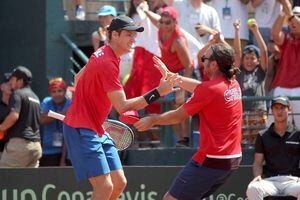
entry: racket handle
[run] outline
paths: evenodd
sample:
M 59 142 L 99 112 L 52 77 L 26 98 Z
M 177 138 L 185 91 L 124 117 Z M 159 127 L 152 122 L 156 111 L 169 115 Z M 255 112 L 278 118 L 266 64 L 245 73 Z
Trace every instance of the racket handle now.
M 65 116 L 59 113 L 55 112 L 51 110 L 50 109 L 47 115 L 50 117 L 63 121 L 65 117 Z

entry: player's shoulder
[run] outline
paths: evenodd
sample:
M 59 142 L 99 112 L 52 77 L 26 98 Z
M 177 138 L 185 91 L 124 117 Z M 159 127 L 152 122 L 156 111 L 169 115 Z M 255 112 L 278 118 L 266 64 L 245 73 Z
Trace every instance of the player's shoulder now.
M 103 67 L 107 68 L 108 66 L 115 65 L 114 59 L 115 61 L 116 59 L 116 58 L 113 53 L 109 51 L 104 48 L 99 48 L 98 50 L 94 52 L 89 60 L 88 65 L 91 68 L 98 68 L 98 69 Z

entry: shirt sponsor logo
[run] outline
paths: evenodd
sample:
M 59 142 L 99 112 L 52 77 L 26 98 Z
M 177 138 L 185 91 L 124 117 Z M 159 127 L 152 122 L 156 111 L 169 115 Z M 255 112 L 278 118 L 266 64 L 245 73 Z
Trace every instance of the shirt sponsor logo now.
M 299 143 L 300 142 L 290 141 L 286 141 L 286 144 L 294 144 L 298 145 Z
M 229 89 L 224 92 L 224 97 L 225 101 L 230 102 L 236 100 L 241 99 L 241 90 L 238 88 L 231 88 L 233 89 Z

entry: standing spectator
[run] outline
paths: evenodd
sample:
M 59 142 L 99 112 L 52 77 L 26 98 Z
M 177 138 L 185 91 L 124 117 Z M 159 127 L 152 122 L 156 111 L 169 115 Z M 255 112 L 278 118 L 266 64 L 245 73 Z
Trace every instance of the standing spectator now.
M 252 5 L 255 9 L 255 21 L 256 19 L 258 26 L 259 24 L 259 30 L 262 35 L 263 38 L 265 43 L 268 44 L 270 40 L 271 36 L 271 29 L 276 19 L 277 14 L 282 10 L 282 6 L 280 4 L 278 0 L 251 0 Z M 257 39 L 256 41 L 253 37 L 253 41 L 256 46 L 257 44 Z
M 272 40 L 271 39 L 268 45 L 268 49 L 271 55 L 269 56 L 268 61 L 268 67 L 265 80 L 265 87 L 264 85 L 265 90 L 265 94 L 269 96 L 273 96 L 272 83 L 274 79 L 278 69 L 279 59 L 280 61 L 280 48 L 275 44 L 276 43 Z
M 234 57 L 233 49 L 230 46 L 222 44 L 215 44 L 205 52 L 203 59 L 205 71 L 210 80 L 202 83 L 196 80 L 185 77 L 181 77 L 183 81 L 178 85 L 188 91 L 193 92 L 193 96 L 189 100 L 176 110 L 172 110 L 162 114 L 147 117 L 141 119 L 133 125 L 139 130 L 143 131 L 148 129 L 155 125 L 163 125 L 176 124 L 194 114 L 198 114 L 200 121 L 200 128 L 199 132 L 201 133 L 200 146 L 192 158 L 178 175 L 174 181 L 170 189 L 165 196 L 163 200 L 181 200 L 202 199 L 211 195 L 229 178 L 235 169 L 237 169 L 241 160 L 241 130 L 242 110 L 241 91 L 238 83 L 234 77 L 238 70 L 237 68 L 233 67 Z M 163 62 L 158 62 L 157 66 L 163 66 Z
M 105 6 L 101 7 L 97 13 L 98 17 L 99 24 L 100 26 L 96 32 L 95 30 L 92 34 L 92 42 L 94 50 L 95 51 L 100 47 L 104 46 L 106 44 L 107 38 L 107 28 L 111 22 L 113 18 L 117 16 L 117 12 L 115 8 L 113 6 L 109 5 L 103 5 Z
M 158 26 L 158 38 L 162 56 L 161 57 L 162 60 L 166 65 L 169 70 L 174 73 L 179 73 L 186 77 L 191 77 L 193 70 L 192 62 L 190 54 L 189 55 L 187 40 L 184 34 L 182 33 L 178 24 L 178 16 L 177 12 L 174 7 L 168 6 L 170 7 L 164 7 L 162 10 L 161 16 L 154 24 Z M 177 140 L 176 146 L 180 147 L 184 147 L 189 146 L 189 133 L 190 135 L 189 126 L 189 118 L 179 124 L 173 125 L 173 129 Z M 170 106 L 174 109 L 180 107 L 184 103 L 186 98 L 188 94 L 183 90 L 178 90 L 177 92 L 169 94 L 164 98 L 172 101 Z M 154 15 L 149 10 L 147 15 Z M 154 21 L 154 18 L 151 20 Z
M 42 150 L 40 140 L 39 120 L 40 116 L 40 102 L 37 96 L 30 88 L 30 84 L 32 77 L 30 70 L 23 66 L 19 66 L 13 70 L 9 82 L 13 91 L 14 91 L 11 95 L 9 100 L 10 112 L 3 122 L 0 125 L 0 132 L 7 132 L 7 136 L 9 140 L 6 145 L 0 161 L 0 167 L 39 167 L 39 160 L 42 155 Z
M 257 136 L 255 147 L 255 151 L 253 167 L 253 174 L 254 178 L 248 186 L 247 192 L 247 196 L 249 200 L 263 199 L 267 196 L 285 195 L 290 195 L 300 199 L 300 181 L 299 183 L 300 171 L 299 165 L 300 159 L 300 131 L 292 124 L 288 120 L 288 116 L 291 111 L 289 101 L 286 97 L 275 97 L 272 101 L 272 112 L 274 116 L 274 123 L 267 129 L 259 133 Z
M 179 26 L 188 32 L 198 40 L 203 47 L 208 41 L 210 35 L 217 32 L 221 32 L 221 26 L 218 14 L 216 10 L 212 7 L 207 5 L 201 0 L 171 0 L 171 2 L 167 2 L 169 0 L 165 0 L 168 5 L 171 5 L 175 7 L 179 14 L 179 18 L 178 22 Z
M 40 161 L 40 166 L 66 166 L 66 148 L 63 141 L 63 137 L 62 122 L 47 116 L 48 110 L 52 110 L 61 114 L 65 114 L 70 104 L 71 100 L 66 98 L 66 84 L 64 80 L 60 77 L 49 80 L 49 89 L 50 97 L 46 97 L 41 104 L 41 108 L 42 112 L 41 114 L 40 121 L 42 132 L 42 145 L 43 153 L 42 157 Z
M 265 96 L 264 85 L 265 75 L 268 67 L 267 48 L 261 35 L 259 31 L 257 23 L 254 21 L 252 24 L 248 25 L 250 30 L 254 35 L 258 43 L 259 49 L 254 45 L 247 45 L 243 50 L 242 56 L 237 59 L 241 59 L 241 63 L 240 67 L 241 73 L 237 75 L 237 79 L 241 87 L 243 97 L 244 96 Z M 255 138 L 258 131 L 264 128 L 267 120 L 266 102 L 262 101 L 244 101 L 243 104 L 243 127 L 245 128 L 243 131 L 243 143 L 252 146 L 254 143 Z M 236 52 L 240 52 L 240 46 L 235 46 Z M 239 60 L 235 60 L 236 64 L 239 63 Z M 235 26 L 237 30 L 237 26 L 235 25 Z
M 219 17 L 221 25 L 222 34 L 225 38 L 227 43 L 229 43 L 229 45 L 234 46 L 234 42 L 235 34 L 234 29 L 232 29 L 232 25 L 236 19 L 240 19 L 241 22 L 240 27 L 241 25 L 240 32 L 240 36 L 242 48 L 244 48 L 248 42 L 249 38 L 249 33 L 247 29 L 247 25 L 246 22 L 248 18 L 248 14 L 247 5 L 250 0 L 212 0 L 210 4 L 213 8 L 214 7 L 219 15 Z
M 3 80 L 1 80 L 0 95 L 0 123 L 2 123 L 10 112 L 9 101 L 10 96 L 12 92 L 11 89 L 9 82 L 9 77 L 5 74 L 4 73 Z M 4 134 L 0 140 L 0 158 L 1 160 L 1 155 L 4 149 L 5 144 L 7 141 L 7 137 L 5 136 L 6 134 L 2 132 L 2 134 Z
M 272 89 L 274 89 L 274 96 L 300 96 L 300 57 L 300 18 L 292 13 L 291 3 L 287 0 L 280 0 L 283 7 L 283 11 L 278 16 L 272 28 L 272 36 L 274 41 L 280 48 L 281 54 L 281 58 L 278 65 L 278 69 L 272 84 Z M 291 106 L 294 113 L 300 113 L 300 101 L 291 101 Z M 289 33 L 284 33 L 282 30 L 282 26 L 286 18 L 288 21 Z M 300 126 L 300 115 L 295 115 L 294 117 L 296 124 L 299 129 Z

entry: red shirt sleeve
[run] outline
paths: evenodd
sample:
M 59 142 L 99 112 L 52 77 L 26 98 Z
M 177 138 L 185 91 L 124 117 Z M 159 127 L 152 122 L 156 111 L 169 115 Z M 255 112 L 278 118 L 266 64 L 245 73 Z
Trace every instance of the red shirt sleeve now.
M 187 113 L 192 116 L 193 115 L 200 112 L 203 109 L 212 101 L 213 97 L 213 93 L 209 88 L 207 82 L 206 83 L 202 83 L 200 84 L 196 87 L 192 96 L 183 106 Z

